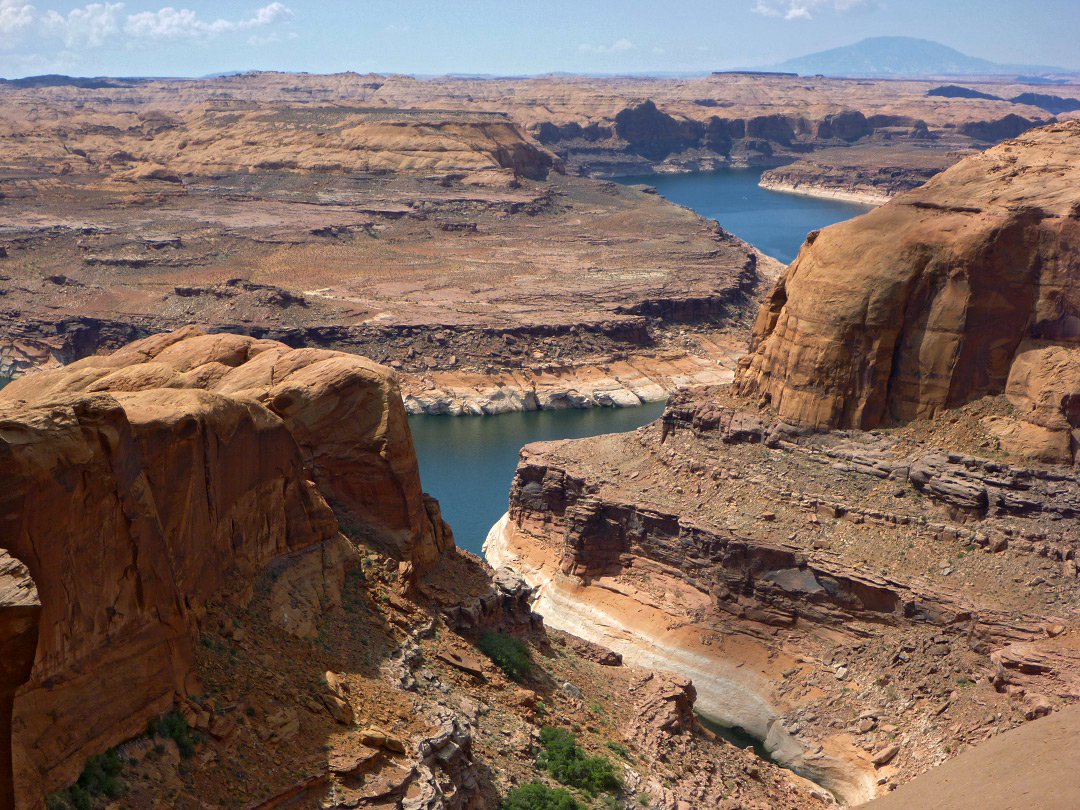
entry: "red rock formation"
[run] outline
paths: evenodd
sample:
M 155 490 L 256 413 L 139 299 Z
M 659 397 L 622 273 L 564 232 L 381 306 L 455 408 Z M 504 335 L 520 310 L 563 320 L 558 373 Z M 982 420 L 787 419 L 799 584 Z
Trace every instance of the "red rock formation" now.
M 1021 346 L 1073 346 L 1080 337 L 1080 298 L 1074 281 L 1080 274 L 1080 124 L 1074 122 L 1042 128 L 964 160 L 921 187 L 862 217 L 813 233 L 761 309 L 739 380 L 740 391 L 768 400 L 784 419 L 805 425 L 871 428 L 889 419 L 924 418 L 982 395 L 1031 387 L 1030 378 L 1046 363 L 1024 363 L 1025 381 L 1009 379 Z M 1071 460 L 1067 426 L 1073 427 L 1065 401 L 1054 403 L 1064 438 L 1057 441 L 1057 456 Z
M 453 540 L 448 527 L 442 521 L 436 501 L 423 498 L 407 420 L 398 389 L 388 369 L 356 355 L 320 349 L 292 349 L 278 342 L 228 334 L 204 334 L 198 327 L 189 327 L 132 343 L 108 357 L 89 357 L 52 373 L 21 378 L 4 391 L 5 399 L 36 399 L 64 392 L 126 392 L 153 389 L 194 388 L 260 404 L 285 421 L 321 493 L 338 513 L 343 523 L 352 524 L 388 553 L 424 571 Z
M 0 549 L 0 729 L 4 730 L 0 738 L 0 810 L 11 810 L 14 806 L 14 793 L 12 781 L 11 742 L 10 725 L 16 689 L 29 679 L 38 639 L 38 625 L 41 609 L 36 588 L 25 566 Z
M 14 704 L 15 770 L 20 806 L 32 807 L 43 793 L 73 781 L 87 756 L 142 730 L 148 718 L 192 688 L 193 642 L 204 605 L 219 595 L 248 596 L 261 567 L 281 555 L 336 541 L 339 522 L 326 500 L 362 523 L 370 538 L 419 570 L 431 563 L 450 535 L 422 493 L 403 409 L 390 373 L 367 360 L 334 352 L 291 350 L 282 344 L 188 330 L 143 340 L 107 357 L 93 357 L 59 370 L 31 375 L 7 387 L 0 396 L 0 518 L 6 527 L 2 545 L 29 568 L 41 597 L 40 641 L 30 680 L 18 693 Z

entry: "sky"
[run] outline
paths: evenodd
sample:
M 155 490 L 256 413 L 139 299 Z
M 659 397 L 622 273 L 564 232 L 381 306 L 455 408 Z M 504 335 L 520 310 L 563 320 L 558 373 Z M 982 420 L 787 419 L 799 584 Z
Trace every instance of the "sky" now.
M 0 0 L 0 75 L 9 78 L 46 73 L 86 76 L 196 76 L 243 70 L 382 73 L 531 75 L 556 72 L 617 74 L 699 72 L 765 65 L 873 36 L 900 35 L 936 40 L 970 55 L 1007 63 L 1055 65 L 1080 71 L 1080 0 L 647 0 L 285 0 L 246 2 L 191 0 L 180 6 L 163 6 L 153 0 L 83 3 L 54 0 Z

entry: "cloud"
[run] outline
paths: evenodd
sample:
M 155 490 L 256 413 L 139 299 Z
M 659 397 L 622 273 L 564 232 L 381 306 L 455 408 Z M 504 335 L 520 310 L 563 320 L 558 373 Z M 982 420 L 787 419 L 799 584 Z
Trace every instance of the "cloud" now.
M 862 10 L 870 6 L 870 0 L 757 0 L 751 11 L 764 16 L 781 17 L 787 20 L 807 20 L 812 19 L 815 13 L 821 10 L 829 10 L 841 13 L 857 10 Z
M 0 0 L 0 34 L 8 35 L 17 34 L 31 25 L 35 18 L 35 9 L 32 5 L 23 3 L 18 0 Z
M 155 12 L 147 11 L 129 15 L 124 27 L 125 34 L 141 41 L 193 39 L 205 39 L 225 33 L 272 25 L 288 20 L 294 13 L 281 2 L 273 2 L 257 11 L 253 17 L 240 20 L 229 20 L 222 18 L 210 21 L 202 20 L 193 10 L 165 7 Z
M 47 34 L 61 38 L 67 48 L 75 48 L 84 46 L 97 47 L 103 45 L 107 39 L 119 31 L 119 16 L 124 7 L 123 3 L 93 3 L 84 7 L 71 10 L 66 17 L 53 10 L 48 11 L 42 19 L 43 29 Z
M 623 53 L 636 49 L 636 45 L 631 41 L 625 38 L 622 38 L 608 45 L 593 45 L 585 43 L 579 45 L 578 50 L 582 53 L 587 53 L 609 55 Z
M 281 43 L 281 42 L 295 40 L 299 38 L 299 34 L 291 30 L 288 34 L 283 36 L 281 33 L 275 32 L 265 35 L 253 34 L 248 39 L 248 44 L 252 46 L 262 46 Z

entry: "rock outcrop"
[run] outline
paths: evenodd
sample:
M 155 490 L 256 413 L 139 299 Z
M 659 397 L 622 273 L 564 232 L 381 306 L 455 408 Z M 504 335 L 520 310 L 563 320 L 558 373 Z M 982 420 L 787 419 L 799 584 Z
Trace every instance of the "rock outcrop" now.
M 0 518 L 5 524 L 3 547 L 29 570 L 41 599 L 40 638 L 28 683 L 19 689 L 14 703 L 15 775 L 21 806 L 29 807 L 45 792 L 72 782 L 86 757 L 141 731 L 148 717 L 166 710 L 176 694 L 196 693 L 193 646 L 206 605 L 216 598 L 249 599 L 262 567 L 282 558 L 282 580 L 303 553 L 317 552 L 316 567 L 332 581 L 311 600 L 340 598 L 340 573 L 326 572 L 350 564 L 338 526 L 352 521 L 364 538 L 401 561 L 407 572 L 423 572 L 453 540 L 433 501 L 422 495 L 402 402 L 390 371 L 362 358 L 228 335 L 205 335 L 193 328 L 140 341 L 108 357 L 92 357 L 58 370 L 26 376 L 0 393 Z M 302 616 L 303 608 L 283 598 L 273 602 Z
M 951 437 L 944 447 L 924 440 L 927 424 L 892 433 L 806 429 L 754 410 L 723 389 L 689 391 L 672 399 L 662 420 L 628 434 L 529 445 L 523 451 L 511 492 L 509 512 L 490 534 L 484 549 L 491 564 L 508 566 L 538 590 L 535 608 L 548 627 L 563 628 L 620 652 L 627 664 L 662 667 L 692 678 L 702 714 L 750 732 L 778 759 L 856 803 L 925 769 L 932 759 L 991 736 L 998 720 L 985 709 L 989 700 L 1016 725 L 1053 710 L 1057 699 L 1080 695 L 1072 602 L 1078 588 L 1075 541 L 1067 529 L 1080 510 L 1080 487 L 1062 471 L 1008 464 L 949 449 Z M 949 720 L 920 725 L 910 708 Z M 977 682 L 981 689 L 961 695 L 954 686 Z M 953 432 L 971 438 L 962 414 Z
M 1080 335 L 1080 305 L 1074 282 L 1080 272 L 1080 193 L 1080 123 L 1051 125 L 963 160 L 921 187 L 864 216 L 813 233 L 758 314 L 749 356 L 743 360 L 738 389 L 770 403 L 784 420 L 810 426 L 871 428 L 888 421 L 927 417 L 985 394 L 1007 393 L 1030 414 L 1030 429 L 1045 433 L 1041 457 L 1072 460 L 1076 417 L 1073 413 L 1068 359 Z
M 30 678 L 38 639 L 41 608 L 36 588 L 25 566 L 0 548 L 0 810 L 11 810 L 16 805 L 12 781 L 11 728 L 12 713 L 16 690 Z

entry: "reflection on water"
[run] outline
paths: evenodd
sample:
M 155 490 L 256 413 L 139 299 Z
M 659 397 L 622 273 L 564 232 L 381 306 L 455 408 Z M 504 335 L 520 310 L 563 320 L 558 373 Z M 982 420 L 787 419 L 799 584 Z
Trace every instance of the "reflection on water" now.
M 457 545 L 479 554 L 488 530 L 507 510 L 509 491 L 521 447 L 535 441 L 582 437 L 632 430 L 659 417 L 663 410 L 663 403 L 652 403 L 637 407 L 507 413 L 493 416 L 466 416 L 416 415 L 408 418 L 419 462 L 423 488 L 440 501 L 444 517 L 453 529 Z

